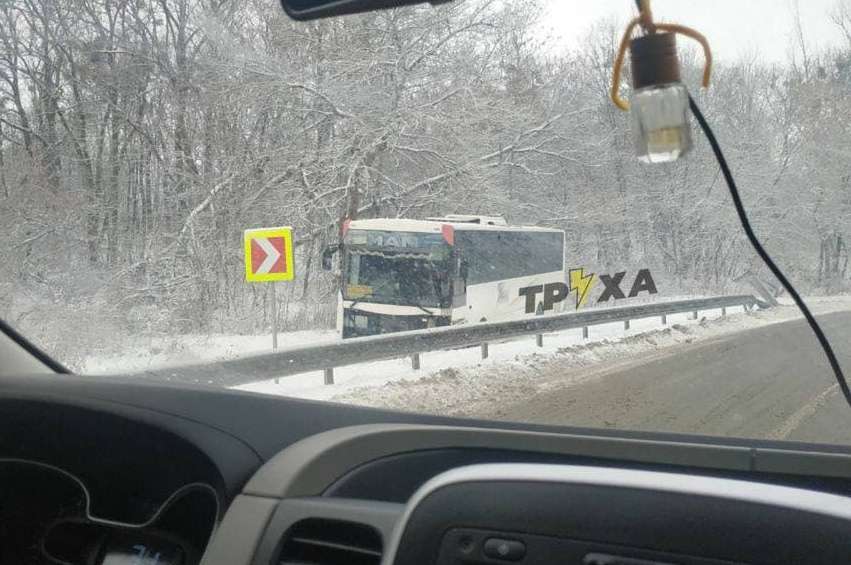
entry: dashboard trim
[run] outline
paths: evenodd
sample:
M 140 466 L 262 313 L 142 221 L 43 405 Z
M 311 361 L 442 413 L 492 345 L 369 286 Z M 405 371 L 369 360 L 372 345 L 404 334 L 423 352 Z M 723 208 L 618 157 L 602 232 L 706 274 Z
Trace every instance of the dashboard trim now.
M 482 448 L 505 449 L 561 455 L 595 457 L 624 462 L 701 466 L 710 469 L 747 471 L 752 469 L 752 449 L 744 447 L 613 438 L 573 434 L 465 427 L 400 424 L 376 424 L 340 428 L 311 436 L 288 447 L 264 464 L 247 483 L 243 492 L 251 495 L 281 498 L 318 496 L 342 476 L 359 465 L 393 454 L 442 448 Z
M 240 494 L 232 501 L 219 527 L 218 532 L 214 532 L 201 558 L 201 565 L 225 565 L 250 564 L 259 549 L 259 545 L 267 531 L 269 523 L 279 503 L 277 499 Z
M 568 465 L 508 463 L 504 464 L 485 464 L 473 465 L 447 471 L 429 480 L 412 497 L 394 531 L 383 557 L 382 565 L 392 565 L 395 561 L 401 540 L 411 516 L 422 501 L 435 492 L 450 485 L 472 482 L 544 482 L 627 488 L 699 496 L 705 496 L 771 506 L 833 517 L 851 522 L 851 498 L 798 488 L 763 483 L 667 472 Z
M 477 448 L 511 450 L 579 457 L 605 459 L 620 463 L 642 463 L 703 468 L 707 471 L 738 471 L 780 474 L 784 473 L 812 477 L 851 478 L 851 457 L 840 453 L 722 444 L 706 444 L 683 441 L 623 438 L 564 433 L 469 427 L 407 424 L 371 424 L 334 429 L 305 438 L 284 449 L 264 464 L 247 483 L 243 493 L 276 498 L 319 496 L 342 476 L 358 466 L 391 455 L 440 448 Z

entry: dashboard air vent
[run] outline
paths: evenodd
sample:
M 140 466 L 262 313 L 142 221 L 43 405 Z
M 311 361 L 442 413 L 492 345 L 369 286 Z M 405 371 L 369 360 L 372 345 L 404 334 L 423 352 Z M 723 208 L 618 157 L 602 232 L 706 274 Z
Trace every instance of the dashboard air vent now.
M 294 524 L 285 535 L 279 561 L 280 565 L 379 565 L 382 557 L 382 540 L 378 531 L 369 526 L 352 522 L 322 519 L 306 519 Z

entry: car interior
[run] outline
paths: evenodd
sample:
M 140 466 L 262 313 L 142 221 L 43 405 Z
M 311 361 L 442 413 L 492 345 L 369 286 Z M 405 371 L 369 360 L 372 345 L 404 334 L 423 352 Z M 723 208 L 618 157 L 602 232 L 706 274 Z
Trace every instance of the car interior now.
M 511 424 L 403 413 L 192 386 L 57 374 L 42 364 L 43 374 L 12 375 L 5 370 L 0 383 L 0 562 L 4 565 L 35 563 L 213 565 L 475 563 L 683 564 L 845 562 L 851 545 L 847 532 L 851 516 L 848 450 L 835 446 Z M 4 350 L 4 368 L 12 358 L 40 363 L 21 346 Z
M 181 382 L 72 375 L 4 323 L 0 337 L 0 565 L 399 565 L 420 564 L 635 565 L 848 563 L 851 557 L 851 451 L 839 445 L 511 423 L 421 414 L 257 394 Z M 311 14 L 311 2 L 285 2 L 288 14 L 301 19 L 331 14 L 327 1 Z M 362 2 L 360 10 L 401 3 Z M 355 8 L 339 1 L 341 13 Z

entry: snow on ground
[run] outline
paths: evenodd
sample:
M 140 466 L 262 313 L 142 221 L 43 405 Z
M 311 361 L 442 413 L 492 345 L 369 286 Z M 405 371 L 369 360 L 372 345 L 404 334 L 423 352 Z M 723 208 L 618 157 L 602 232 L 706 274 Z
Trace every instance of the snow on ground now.
M 537 347 L 534 335 L 505 342 L 489 344 L 489 358 L 482 361 L 479 347 L 447 351 L 421 353 L 421 368 L 417 371 L 413 370 L 410 357 L 341 367 L 334 369 L 335 385 L 324 385 L 324 376 L 320 371 L 282 377 L 277 384 L 272 380 L 238 386 L 242 390 L 320 400 L 337 399 L 360 403 L 360 396 L 368 405 L 372 389 L 394 382 L 414 382 L 445 371 L 471 370 L 478 371 L 508 363 L 525 362 L 527 357 L 555 355 L 565 347 L 617 342 L 628 336 L 638 335 L 661 328 L 659 317 L 632 321 L 630 330 L 624 331 L 622 322 L 589 327 L 589 340 L 583 339 L 581 328 L 545 334 L 543 347 Z M 688 313 L 668 316 L 668 324 L 695 324 Z M 728 313 L 744 311 L 739 307 L 728 309 Z M 343 394 L 358 391 L 351 398 Z
M 554 383 L 541 382 L 540 375 L 546 366 L 556 364 L 561 368 L 588 368 L 587 372 L 580 373 L 573 371 L 570 378 L 578 381 L 593 377 L 595 367 L 629 361 L 639 355 L 668 350 L 678 345 L 712 338 L 747 329 L 800 318 L 800 312 L 793 306 L 783 306 L 769 310 L 746 313 L 742 308 L 729 308 L 727 318 L 720 318 L 721 310 L 701 312 L 699 320 L 691 320 L 689 314 L 668 315 L 668 327 L 662 327 L 659 317 L 632 321 L 630 330 L 624 331 L 622 323 L 591 326 L 589 340 L 582 339 L 580 329 L 545 334 L 543 348 L 537 347 L 533 336 L 499 344 L 491 344 L 489 359 L 481 360 L 479 348 L 421 354 L 421 370 L 413 371 L 408 358 L 335 368 L 335 385 L 324 385 L 320 371 L 283 378 L 277 384 L 272 380 L 237 387 L 248 391 L 432 413 L 473 415 L 479 411 L 477 407 L 493 406 L 497 401 L 503 403 L 541 392 Z M 816 314 L 851 309 L 851 297 L 809 300 Z M 568 384 L 562 379 L 557 385 L 562 387 Z
M 245 355 L 270 352 L 272 348 L 272 338 L 270 334 L 262 335 L 192 335 L 135 337 L 132 346 L 121 348 L 120 352 L 92 355 L 85 359 L 80 373 L 94 375 L 130 373 L 171 365 L 230 359 Z M 279 347 L 294 347 L 325 342 L 332 342 L 339 339 L 336 332 L 332 330 L 313 330 L 280 333 L 278 337 Z
M 700 320 L 691 320 L 687 313 L 668 316 L 668 327 L 662 326 L 659 317 L 631 321 L 631 329 L 625 331 L 621 322 L 590 327 L 589 340 L 582 339 L 581 328 L 545 334 L 543 347 L 536 347 L 534 335 L 490 345 L 488 359 L 482 361 L 479 347 L 450 351 L 427 352 L 421 355 L 421 370 L 413 371 L 409 358 L 390 360 L 335 368 L 335 385 L 325 385 L 322 372 L 318 371 L 239 386 L 243 390 L 261 393 L 446 414 L 475 414 L 477 405 L 493 405 L 495 401 L 505 402 L 544 390 L 548 384 L 539 380 L 543 367 L 553 363 L 564 369 L 597 367 L 630 360 L 640 355 L 751 328 L 801 317 L 795 306 L 785 306 L 775 309 L 745 313 L 741 307 L 728 308 L 728 317 L 720 318 L 720 310 L 700 312 Z M 256 336 L 216 335 L 137 337 L 132 347 L 119 353 L 94 355 L 86 359 L 82 374 L 115 374 L 135 372 L 170 365 L 229 359 L 251 354 L 271 351 L 271 335 Z M 334 330 L 284 332 L 279 335 L 279 346 L 288 347 L 339 340 Z M 851 309 L 851 297 L 808 298 L 816 313 Z M 572 378 L 590 378 L 592 371 L 576 377 L 574 370 Z

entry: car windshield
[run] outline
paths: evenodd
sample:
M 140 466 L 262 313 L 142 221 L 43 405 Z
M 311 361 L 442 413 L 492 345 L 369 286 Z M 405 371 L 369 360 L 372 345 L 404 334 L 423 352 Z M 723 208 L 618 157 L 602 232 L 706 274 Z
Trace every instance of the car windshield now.
M 653 1 L 658 30 L 635 26 L 619 83 L 611 94 L 620 38 L 637 11 L 635 0 L 454 0 L 303 22 L 291 20 L 273 0 L 3 0 L 0 17 L 0 318 L 73 372 L 104 378 L 181 381 L 184 367 L 205 368 L 204 382 L 252 392 L 455 416 L 544 424 L 851 444 L 851 414 L 820 346 L 792 299 L 747 240 L 714 153 L 689 106 L 689 95 L 705 116 L 726 155 L 756 234 L 820 320 L 842 363 L 851 358 L 851 271 L 851 0 Z M 681 33 L 673 44 L 665 23 L 686 25 L 705 35 L 713 58 L 710 70 L 702 44 Z M 342 347 L 351 359 L 354 340 L 358 363 L 336 365 Z M 648 53 L 668 53 L 667 66 L 647 63 Z M 220 361 L 242 359 L 224 375 Z

